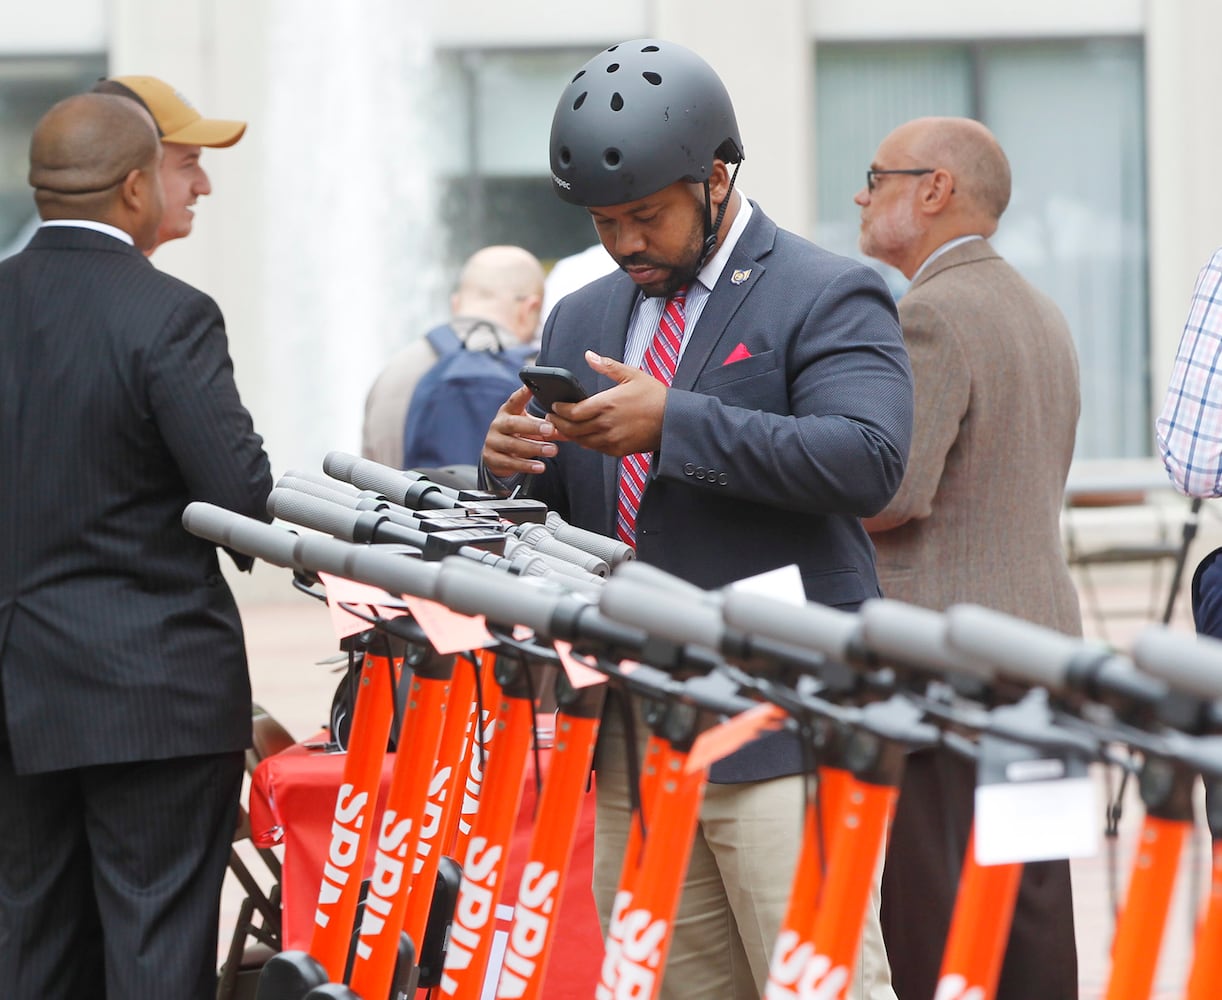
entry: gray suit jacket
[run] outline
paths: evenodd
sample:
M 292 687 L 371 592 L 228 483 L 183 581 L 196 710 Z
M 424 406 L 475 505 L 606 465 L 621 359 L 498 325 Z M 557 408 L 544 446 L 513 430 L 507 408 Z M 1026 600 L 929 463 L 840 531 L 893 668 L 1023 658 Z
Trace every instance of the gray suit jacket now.
M 638 558 L 708 589 L 796 562 L 809 600 L 852 609 L 878 592 L 873 550 L 858 518 L 881 510 L 899 485 L 908 451 L 912 411 L 911 375 L 891 296 L 874 270 L 821 249 L 779 228 L 756 207 L 688 340 L 667 400 L 662 440 L 637 517 Z M 564 298 L 553 311 L 545 327 L 539 363 L 571 368 L 592 392 L 610 387 L 610 380 L 595 376 L 583 359 L 585 349 L 622 359 L 637 288 L 628 276 L 618 271 Z M 612 536 L 619 460 L 565 443 L 545 473 L 532 479 L 528 490 L 574 524 Z M 799 769 L 796 748 L 777 752 L 768 738 L 713 767 L 713 780 L 729 781 L 769 777 Z M 725 364 L 741 343 L 750 356 Z
M 1059 519 L 1080 409 L 1078 363 L 1070 332 L 1056 304 L 1026 281 L 982 239 L 957 246 L 934 260 L 900 301 L 899 312 L 916 384 L 916 419 L 912 449 L 903 485 L 879 518 L 871 524 L 884 595 L 941 611 L 955 602 L 974 602 L 1073 634 L 1081 632 L 1079 604 L 1062 549 Z
M 250 692 L 240 620 L 212 544 L 186 533 L 179 520 L 187 502 L 202 499 L 259 518 L 271 484 L 268 462 L 235 387 L 221 314 L 210 297 L 155 269 L 137 250 L 109 236 L 81 228 L 40 229 L 26 250 L 0 264 L 0 551 L 0 717 L 19 773 L 241 750 L 250 739 Z

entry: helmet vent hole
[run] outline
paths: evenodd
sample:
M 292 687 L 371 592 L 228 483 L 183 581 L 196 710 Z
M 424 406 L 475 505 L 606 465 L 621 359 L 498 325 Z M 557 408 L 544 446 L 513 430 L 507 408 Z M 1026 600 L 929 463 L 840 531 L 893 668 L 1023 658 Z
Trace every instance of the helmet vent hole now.
M 572 159 L 571 150 L 566 146 L 560 149 L 558 158 L 561 165 L 567 168 L 571 163 Z
M 610 106 L 612 110 L 617 112 L 623 109 L 624 103 L 622 96 L 618 92 L 614 92 L 610 100 Z
M 613 73 L 617 72 L 620 68 L 620 63 L 610 63 L 606 68 L 606 73 Z
M 583 104 L 588 96 L 588 92 L 582 92 L 575 100 L 572 107 L 574 111 L 578 110 Z
M 613 169 L 618 168 L 621 162 L 621 155 L 620 151 L 614 148 L 608 148 L 604 153 L 603 157 L 604 163 L 607 167 Z
M 573 83 L 585 75 L 586 70 L 582 69 L 574 76 L 570 82 Z
M 660 86 L 662 82 L 662 78 L 660 74 L 653 72 L 645 72 L 641 74 L 647 82 L 655 86 Z
M 650 53 L 659 51 L 659 47 L 655 45 L 647 45 L 642 48 L 640 52 L 646 53 Z
M 612 45 L 605 51 L 610 52 L 614 52 L 618 47 L 618 43 L 616 45 Z

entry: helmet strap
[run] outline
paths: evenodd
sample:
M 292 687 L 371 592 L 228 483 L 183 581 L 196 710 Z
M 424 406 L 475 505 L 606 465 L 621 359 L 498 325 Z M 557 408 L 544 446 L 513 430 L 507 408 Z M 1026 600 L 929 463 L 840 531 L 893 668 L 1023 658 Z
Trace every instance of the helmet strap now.
M 710 183 L 708 179 L 703 181 L 706 208 L 704 216 L 705 237 L 702 252 L 696 268 L 697 272 L 702 268 L 714 251 L 717 241 L 717 234 L 722 223 L 734 190 L 737 174 L 741 166 L 741 160 L 735 164 L 726 195 L 719 207 L 715 221 L 712 217 Z

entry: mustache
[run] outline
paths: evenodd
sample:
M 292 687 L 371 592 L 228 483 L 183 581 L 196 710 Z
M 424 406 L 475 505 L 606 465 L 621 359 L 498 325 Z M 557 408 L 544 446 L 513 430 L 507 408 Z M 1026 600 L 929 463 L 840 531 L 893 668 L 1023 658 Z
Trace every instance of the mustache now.
M 618 262 L 621 268 L 638 267 L 663 268 L 669 268 L 670 264 L 654 259 L 642 254 L 634 254 L 627 256 L 618 258 Z

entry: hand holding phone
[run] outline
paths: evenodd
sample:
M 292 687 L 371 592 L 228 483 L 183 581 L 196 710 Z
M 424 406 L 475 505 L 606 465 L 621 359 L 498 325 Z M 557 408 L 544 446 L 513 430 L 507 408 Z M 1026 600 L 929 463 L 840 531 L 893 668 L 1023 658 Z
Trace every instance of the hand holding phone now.
M 534 397 L 527 408 L 537 415 L 551 414 L 553 405 L 558 402 L 577 402 L 588 398 L 588 393 L 571 371 L 564 368 L 544 366 L 527 365 L 520 370 L 519 375 L 522 381 L 531 391 Z

